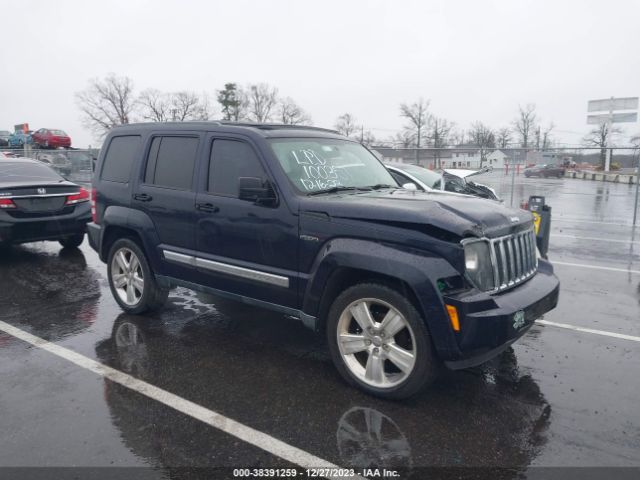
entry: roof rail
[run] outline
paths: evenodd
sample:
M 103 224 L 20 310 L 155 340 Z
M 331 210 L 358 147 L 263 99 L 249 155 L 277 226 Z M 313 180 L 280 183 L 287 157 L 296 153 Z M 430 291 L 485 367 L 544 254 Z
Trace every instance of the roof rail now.
M 202 124 L 221 126 L 233 126 L 254 128 L 262 130 L 293 129 L 302 129 L 319 131 L 341 135 L 339 131 L 320 127 L 301 125 L 297 125 L 270 123 L 245 122 L 239 121 L 215 120 L 208 120 L 206 121 L 181 121 L 159 122 L 139 122 L 114 126 L 114 128 L 123 127 L 149 126 L 155 124 L 169 125 Z
M 231 126 L 250 127 L 265 130 L 288 129 L 303 129 L 321 131 L 332 133 L 341 135 L 338 131 L 326 128 L 304 125 L 297 125 L 273 123 L 244 122 L 240 121 L 230 121 L 222 120 L 217 122 L 218 124 Z

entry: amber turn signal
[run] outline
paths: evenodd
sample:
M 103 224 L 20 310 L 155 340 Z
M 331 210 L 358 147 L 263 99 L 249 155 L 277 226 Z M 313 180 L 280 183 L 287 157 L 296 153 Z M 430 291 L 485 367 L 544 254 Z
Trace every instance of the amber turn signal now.
M 457 309 L 455 306 L 446 304 L 446 309 L 448 313 L 451 325 L 454 331 L 459 332 L 460 330 L 460 326 L 458 314 Z

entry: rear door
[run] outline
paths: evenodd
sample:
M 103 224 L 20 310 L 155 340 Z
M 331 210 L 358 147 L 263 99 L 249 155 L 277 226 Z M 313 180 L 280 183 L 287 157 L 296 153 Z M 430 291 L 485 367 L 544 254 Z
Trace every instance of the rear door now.
M 180 133 L 171 134 L 156 134 L 151 136 L 147 143 L 146 156 L 138 186 L 134 188 L 132 204 L 135 208 L 144 212 L 151 218 L 159 241 L 158 249 L 161 251 L 168 250 L 185 254 L 192 254 L 195 248 L 194 228 L 196 217 L 194 208 L 195 202 L 194 174 L 200 147 L 200 134 L 196 132 L 190 133 Z M 165 263 L 165 270 L 168 275 L 180 276 L 190 269 L 181 264 Z

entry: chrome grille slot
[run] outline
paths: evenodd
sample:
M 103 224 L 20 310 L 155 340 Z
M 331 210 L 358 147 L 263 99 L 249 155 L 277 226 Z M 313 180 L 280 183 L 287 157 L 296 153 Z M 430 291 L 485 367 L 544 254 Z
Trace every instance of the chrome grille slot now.
M 493 292 L 501 291 L 514 286 L 530 278 L 536 273 L 538 265 L 535 245 L 535 234 L 532 228 L 526 231 L 515 234 L 489 240 L 491 247 L 495 286 Z

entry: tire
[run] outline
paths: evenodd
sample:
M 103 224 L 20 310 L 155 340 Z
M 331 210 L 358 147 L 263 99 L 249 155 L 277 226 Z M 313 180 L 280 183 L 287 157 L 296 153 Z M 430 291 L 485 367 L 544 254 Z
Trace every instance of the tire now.
M 397 291 L 384 285 L 375 283 L 363 283 L 350 287 L 337 297 L 330 308 L 327 320 L 327 337 L 332 360 L 338 371 L 347 382 L 372 395 L 390 399 L 403 399 L 414 395 L 434 381 L 440 368 L 440 362 L 435 356 L 429 333 L 423 318 L 410 301 Z M 371 334 L 361 327 L 368 322 L 369 317 L 373 319 Z M 353 311 L 361 318 L 356 320 Z M 385 327 L 384 320 L 391 320 Z M 370 312 L 369 316 L 362 314 L 366 311 Z M 340 335 L 344 340 L 338 341 Z
M 85 236 L 84 232 L 77 234 L 73 235 L 60 240 L 59 242 L 63 248 L 77 248 L 83 243 Z
M 107 263 L 109 285 L 112 293 L 119 306 L 126 312 L 132 314 L 139 314 L 160 309 L 165 303 L 168 296 L 168 289 L 162 289 L 157 284 L 153 273 L 144 252 L 136 242 L 129 238 L 121 238 L 114 242 L 109 251 Z

